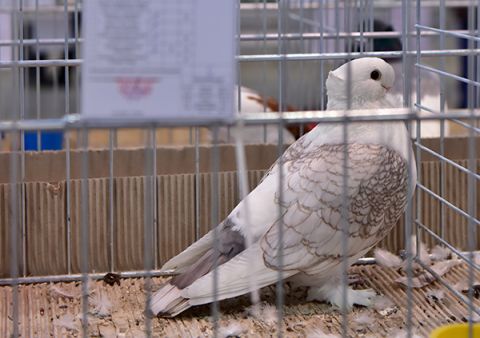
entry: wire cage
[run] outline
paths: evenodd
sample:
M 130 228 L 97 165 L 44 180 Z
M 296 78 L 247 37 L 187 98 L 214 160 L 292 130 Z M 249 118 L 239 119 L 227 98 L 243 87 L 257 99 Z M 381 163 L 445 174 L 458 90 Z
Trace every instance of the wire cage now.
M 427 337 L 439 326 L 457 323 L 468 324 L 447 337 L 475 337 L 480 314 L 478 236 L 479 217 L 480 87 L 479 49 L 480 3 L 472 0 L 360 0 L 338 1 L 328 0 L 238 1 L 236 106 L 239 113 L 235 121 L 112 119 L 91 121 L 80 116 L 83 0 L 8 0 L 0 1 L 0 158 L 0 337 L 80 336 L 231 337 L 241 336 L 344 337 Z M 397 225 L 378 244 L 350 267 L 345 258 L 350 240 L 346 229 L 340 229 L 342 273 L 338 281 L 345 301 L 348 286 L 376 291 L 370 307 L 336 308 L 325 302 L 306 301 L 307 291 L 281 279 L 286 270 L 279 269 L 277 281 L 255 293 L 217 302 L 218 278 L 214 268 L 213 304 L 195 307 L 174 318 L 158 318 L 149 313 L 153 293 L 170 278 L 172 271 L 160 271 L 162 265 L 223 221 L 238 202 L 260 183 L 264 174 L 290 145 L 319 125 L 343 125 L 343 144 L 350 124 L 400 121 L 406 124 L 412 144 L 406 151 L 409 164 L 415 163 L 418 183 L 407 191 L 413 195 Z M 392 65 L 397 80 L 389 92 L 398 105 L 379 116 L 367 110 L 351 114 L 327 109 L 326 80 L 329 72 L 347 61 L 365 57 L 380 57 Z M 287 185 L 281 168 L 277 187 Z M 281 192 L 277 219 L 283 223 Z M 278 233 L 280 244 L 288 234 L 282 230 Z M 347 195 L 343 194 L 343 208 L 348 204 Z M 218 241 L 213 241 L 214 250 L 219 250 Z M 341 176 L 348 181 L 348 169 Z

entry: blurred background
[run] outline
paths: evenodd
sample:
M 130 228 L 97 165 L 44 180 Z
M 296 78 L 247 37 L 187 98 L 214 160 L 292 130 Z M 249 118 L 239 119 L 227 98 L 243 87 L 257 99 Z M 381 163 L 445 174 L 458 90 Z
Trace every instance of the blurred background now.
M 405 43 L 405 49 L 413 51 L 417 49 L 414 24 L 416 20 L 415 5 L 411 7 L 410 26 L 405 29 L 413 34 L 402 37 L 402 2 L 397 0 L 356 0 L 347 2 L 327 0 L 295 0 L 285 1 L 281 28 L 276 2 L 263 0 L 253 1 L 240 1 L 240 23 L 238 83 L 251 93 L 255 93 L 255 99 L 248 101 L 247 95 L 237 100 L 242 111 L 242 104 L 247 112 L 284 109 L 284 111 L 323 110 L 326 106 L 324 83 L 329 70 L 344 62 L 336 53 L 349 52 L 378 52 L 401 51 Z M 79 112 L 80 74 L 79 67 L 82 54 L 82 1 L 36 0 L 21 0 L 22 16 L 8 9 L 9 0 L 4 0 L 0 13 L 0 61 L 24 60 L 31 61 L 33 66 L 25 67 L 23 73 L 23 92 L 24 118 L 31 119 L 56 118 Z M 422 98 L 422 105 L 437 111 L 467 108 L 466 84 L 448 76 L 442 76 L 426 71 L 421 71 L 423 86 L 433 88 L 433 98 Z M 444 14 L 440 13 L 438 1 L 422 1 L 420 17 L 420 24 L 439 28 L 441 15 L 445 17 L 443 29 L 454 31 L 466 31 L 468 1 L 457 0 L 444 2 Z M 19 118 L 13 97 L 20 91 L 12 86 L 14 67 L 0 67 L 0 118 L 4 120 Z M 446 35 L 437 34 L 431 31 L 423 30 L 418 48 L 423 51 L 455 50 L 467 48 L 468 40 Z M 453 55 L 440 58 L 436 55 L 420 57 L 422 63 L 462 77 L 467 77 L 466 56 Z M 385 58 L 395 67 L 397 74 L 396 91 L 402 101 L 405 79 L 411 81 L 412 93 L 415 93 L 415 56 L 411 60 L 404 78 L 401 55 Z M 446 136 L 466 134 L 466 129 L 455 123 L 448 123 L 445 130 Z M 165 143 L 191 142 L 191 137 L 184 131 L 185 135 L 171 134 L 165 137 Z M 310 126 L 290 126 L 291 133 L 296 137 L 309 130 Z M 281 102 L 283 107 L 278 107 L 280 92 L 280 71 L 284 71 L 283 78 L 285 92 Z M 277 57 L 279 53 L 294 56 L 280 67 Z M 423 133 L 423 137 L 440 136 L 440 129 L 437 125 L 433 131 Z M 24 39 L 18 48 L 14 48 L 12 41 L 17 37 Z M 279 44 L 279 32 L 287 37 Z M 38 61 L 56 60 L 51 63 L 35 63 Z M 446 105 L 442 107 L 441 91 Z M 208 142 L 211 138 L 207 135 L 202 140 Z M 373 36 L 369 32 L 377 32 L 377 37 Z M 225 143 L 232 140 L 224 136 Z M 104 146 L 106 141 L 102 140 L 98 143 Z M 415 95 L 410 102 L 415 103 Z M 14 23 L 21 21 L 20 26 Z

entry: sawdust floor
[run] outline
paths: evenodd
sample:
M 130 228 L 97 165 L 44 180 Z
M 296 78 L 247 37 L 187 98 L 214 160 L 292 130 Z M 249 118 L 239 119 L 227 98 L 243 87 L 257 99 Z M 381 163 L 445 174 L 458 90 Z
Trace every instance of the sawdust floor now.
M 20 285 L 19 290 L 19 311 L 20 331 L 21 337 L 74 337 L 80 335 L 80 326 L 81 301 L 78 296 L 81 288 L 80 283 L 65 283 Z M 349 337 L 393 337 L 395 331 L 404 328 L 405 324 L 407 299 L 405 290 L 393 281 L 401 275 L 396 270 L 370 265 L 352 267 L 351 272 L 360 275 L 364 281 L 357 288 L 372 288 L 389 299 L 396 305 L 384 311 L 356 307 L 349 315 Z M 92 313 L 89 317 L 89 336 L 120 337 L 142 337 L 144 325 L 144 280 L 139 278 L 121 279 L 121 285 L 110 286 L 101 281 L 96 281 L 93 288 L 96 294 L 106 293 L 112 304 L 110 314 L 102 319 Z M 286 288 L 283 329 L 286 337 L 319 337 L 318 332 L 337 334 L 341 333 L 341 314 L 325 303 L 305 302 L 302 290 L 294 292 Z M 413 324 L 415 332 L 421 336 L 428 336 L 432 329 L 442 324 L 465 321 L 467 309 L 459 300 L 437 281 L 428 286 L 413 291 Z M 275 335 L 276 325 L 269 322 L 269 317 L 267 313 L 257 318 L 248 315 L 249 297 L 245 296 L 231 300 L 227 300 L 220 303 L 221 312 L 220 327 L 225 328 L 231 325 L 237 325 L 237 337 L 267 337 Z M 157 337 L 212 337 L 212 326 L 209 306 L 201 306 L 189 310 L 175 319 L 152 318 L 152 336 Z M 8 337 L 12 330 L 12 287 L 0 287 L 0 337 Z M 454 267 L 443 278 L 451 285 L 467 280 L 468 271 L 464 265 Z M 262 304 L 275 304 L 274 287 L 262 289 Z M 428 296 L 429 290 L 445 290 L 445 297 L 439 301 Z M 363 314 L 368 314 L 362 318 L 374 318 L 373 323 L 360 324 L 354 319 Z M 153 278 L 154 284 L 160 284 L 163 278 Z

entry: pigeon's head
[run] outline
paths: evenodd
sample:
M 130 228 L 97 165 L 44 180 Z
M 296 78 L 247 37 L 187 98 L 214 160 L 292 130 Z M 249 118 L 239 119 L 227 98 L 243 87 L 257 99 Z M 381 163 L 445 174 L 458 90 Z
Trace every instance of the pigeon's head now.
M 326 84 L 327 94 L 329 99 L 340 100 L 347 100 L 347 81 L 350 80 L 351 85 L 351 89 L 350 93 L 352 101 L 361 102 L 369 101 L 373 102 L 382 99 L 386 93 L 393 85 L 395 76 L 393 68 L 386 62 L 380 58 L 370 57 L 366 57 L 353 60 L 330 72 L 327 79 Z M 348 74 L 348 67 L 350 67 L 350 74 Z

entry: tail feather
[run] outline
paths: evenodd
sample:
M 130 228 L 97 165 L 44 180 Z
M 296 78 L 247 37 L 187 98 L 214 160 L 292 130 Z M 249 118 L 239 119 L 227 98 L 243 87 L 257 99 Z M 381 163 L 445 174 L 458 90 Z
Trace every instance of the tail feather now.
M 181 296 L 182 290 L 173 285 L 169 283 L 165 283 L 153 296 L 151 302 L 151 310 L 153 313 L 163 317 L 171 317 L 175 316 L 179 313 L 184 311 L 191 306 L 186 298 Z
M 199 259 L 192 265 L 185 269 L 186 271 L 170 279 L 170 281 L 162 285 L 158 291 L 153 295 L 151 309 L 152 313 L 165 317 L 172 317 L 190 307 L 190 305 L 187 298 L 182 297 L 182 290 L 190 285 L 198 279 L 210 272 L 213 268 L 215 259 L 214 256 L 214 250 L 210 249 Z M 230 257 L 222 255 L 217 259 L 217 264 L 220 265 L 224 263 L 230 259 Z
M 162 317 L 167 317 L 171 318 L 176 316 L 191 307 L 190 303 L 185 299 L 181 299 L 183 300 L 180 300 L 169 308 L 168 312 L 160 312 L 158 315 Z
M 180 273 L 187 269 L 189 265 L 197 261 L 198 257 L 202 255 L 212 247 L 213 238 L 212 231 L 210 231 L 200 239 L 196 242 L 192 244 L 182 252 L 168 261 L 162 266 L 161 271 L 171 270 L 175 270 L 175 272 Z

